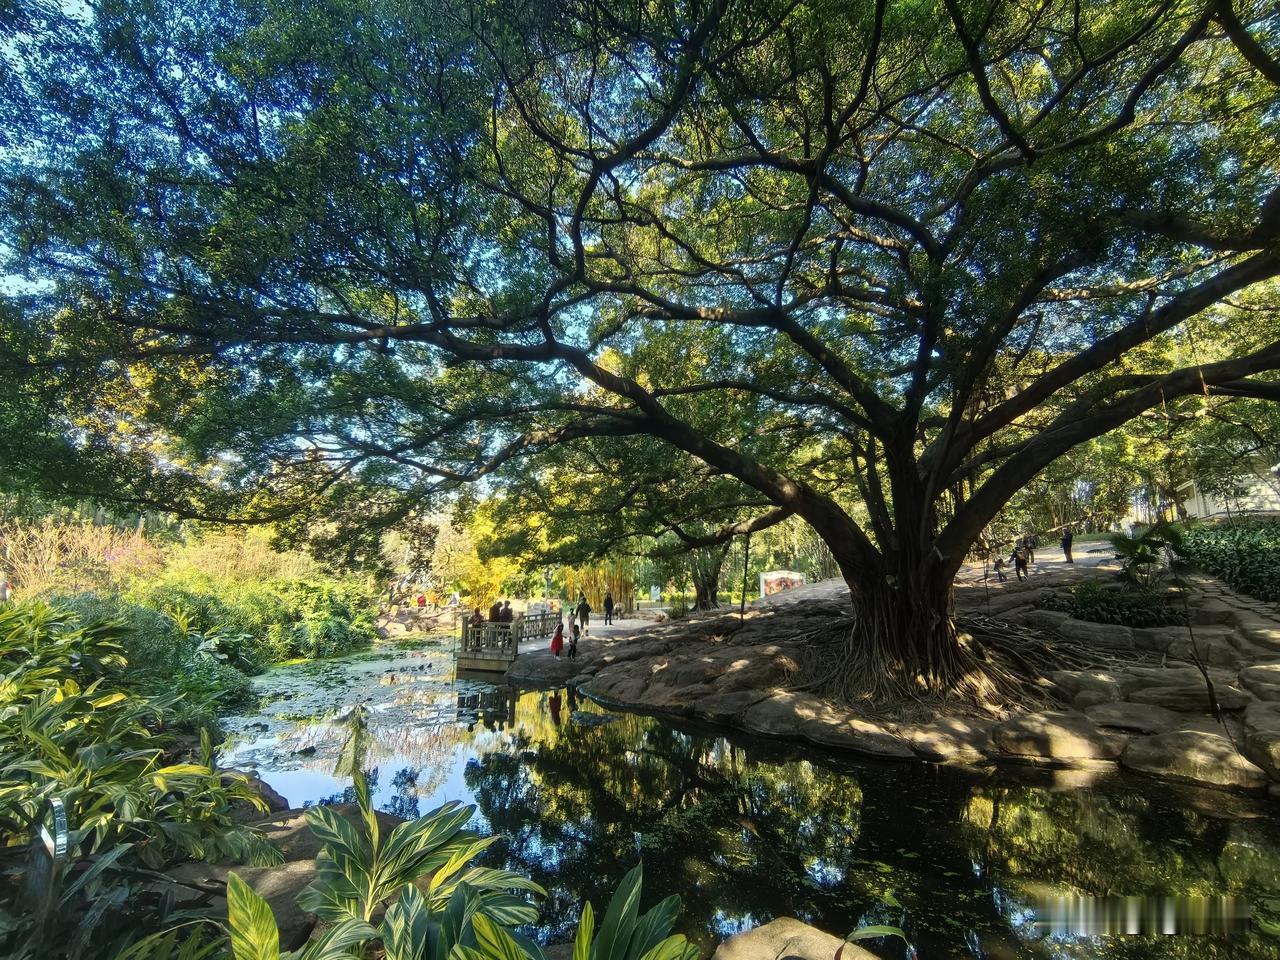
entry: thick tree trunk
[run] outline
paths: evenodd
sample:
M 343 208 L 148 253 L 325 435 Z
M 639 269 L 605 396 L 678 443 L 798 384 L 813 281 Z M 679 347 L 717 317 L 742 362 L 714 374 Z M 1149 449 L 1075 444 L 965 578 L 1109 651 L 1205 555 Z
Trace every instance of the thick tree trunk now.
M 695 592 L 694 609 L 700 611 L 712 610 L 719 607 L 717 593 L 719 575 L 717 569 L 716 576 L 708 578 L 695 575 L 693 581 Z
M 855 624 L 850 643 L 856 662 L 865 662 L 868 668 L 882 673 L 885 683 L 924 693 L 948 690 L 963 678 L 967 670 L 965 650 L 954 623 L 951 585 L 938 564 L 927 564 L 922 568 L 877 571 L 869 575 L 865 572 L 847 572 L 844 577 L 850 588 Z
M 718 587 L 723 564 L 728 548 L 727 544 L 722 547 L 717 547 L 695 550 L 691 556 L 691 573 L 695 594 L 694 610 L 701 611 L 718 609 Z

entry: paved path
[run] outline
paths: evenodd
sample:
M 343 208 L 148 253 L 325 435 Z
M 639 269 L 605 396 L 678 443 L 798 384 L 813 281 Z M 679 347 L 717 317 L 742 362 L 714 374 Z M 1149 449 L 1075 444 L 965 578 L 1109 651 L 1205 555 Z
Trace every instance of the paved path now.
M 592 613 L 590 621 L 590 626 L 586 636 L 590 639 L 599 639 L 634 633 L 645 628 L 655 626 L 657 621 L 651 618 L 614 618 L 613 624 L 605 626 L 603 616 Z M 549 648 L 550 638 L 524 640 L 520 645 L 519 653 L 524 654 Z M 566 631 L 570 630 L 566 621 Z

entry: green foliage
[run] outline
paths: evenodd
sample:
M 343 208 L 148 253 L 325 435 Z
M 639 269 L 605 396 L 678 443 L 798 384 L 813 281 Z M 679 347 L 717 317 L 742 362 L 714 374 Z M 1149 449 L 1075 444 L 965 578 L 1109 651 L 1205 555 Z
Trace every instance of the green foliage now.
M 573 960 L 696 960 L 699 951 L 682 936 L 670 934 L 680 914 L 680 897 L 673 895 L 666 898 L 642 915 L 639 910 L 643 872 L 641 866 L 636 866 L 623 877 L 601 920 L 599 930 L 594 930 L 594 912 L 590 903 L 584 905 L 574 945 Z
M 479 909 L 497 921 L 513 925 L 532 922 L 538 913 L 523 900 L 506 891 L 521 890 L 543 895 L 541 886 L 508 871 L 467 865 L 497 839 L 483 838 L 463 829 L 476 810 L 452 801 L 418 820 L 396 826 L 384 837 L 378 823 L 364 775 L 357 770 L 354 779 L 360 821 L 355 825 L 329 807 L 320 806 L 307 810 L 308 825 L 324 842 L 315 879 L 299 896 L 299 905 L 330 923 L 352 918 L 367 921 L 403 886 L 430 874 L 426 892 L 432 909 L 441 909 L 461 883 L 475 892 Z
M 1280 602 L 1280 519 L 1257 519 L 1224 524 L 1198 526 L 1186 531 L 1177 547 L 1178 553 L 1189 563 L 1219 577 L 1235 590 L 1267 601 Z
M 281 578 L 264 580 L 218 576 L 179 566 L 165 571 L 160 577 L 135 584 L 126 594 L 128 600 L 178 616 L 186 628 L 214 641 L 213 648 L 224 653 L 234 649 L 234 658 L 252 673 L 271 662 L 299 657 L 315 658 L 337 655 L 366 644 L 374 638 L 372 602 L 363 587 L 352 581 L 313 576 L 303 579 Z M 240 638 L 252 638 L 252 645 Z
M 1115 549 L 1121 564 L 1121 578 L 1144 589 L 1153 589 L 1168 573 L 1173 555 L 1182 537 L 1181 530 L 1165 521 L 1146 528 L 1134 536 L 1115 533 L 1108 538 Z
M 39 602 L 0 607 L 0 864 L 8 880 L 0 907 L 7 918 L 0 941 L 13 957 L 91 957 L 147 931 L 167 912 L 167 903 L 154 885 L 154 871 L 187 858 L 272 864 L 280 857 L 255 831 L 232 820 L 234 804 L 264 805 L 244 777 L 214 772 L 210 740 L 204 736 L 200 762 L 174 760 L 169 733 L 181 693 L 152 698 L 136 694 L 121 682 L 127 671 L 127 629 L 118 624 L 81 627 L 73 614 Z M 27 854 L 27 841 L 42 829 L 56 835 L 59 810 L 66 817 L 66 855 Z
M 1110 585 L 1090 578 L 1078 584 L 1067 594 L 1053 594 L 1040 604 L 1045 609 L 1068 613 L 1074 618 L 1093 622 L 1138 627 L 1181 625 L 1186 623 L 1185 613 L 1170 606 L 1166 598 L 1155 592 L 1135 586 Z
M 58 606 L 89 626 L 115 625 L 118 629 L 129 665 L 128 675 L 120 680 L 138 693 L 149 695 L 163 695 L 176 692 L 184 696 L 173 705 L 174 720 L 181 727 L 195 729 L 214 725 L 218 711 L 248 703 L 253 697 L 243 656 L 230 663 L 205 646 L 209 638 L 186 629 L 181 617 L 173 617 L 115 594 L 84 593 L 54 599 Z M 214 634 L 215 641 L 223 635 Z

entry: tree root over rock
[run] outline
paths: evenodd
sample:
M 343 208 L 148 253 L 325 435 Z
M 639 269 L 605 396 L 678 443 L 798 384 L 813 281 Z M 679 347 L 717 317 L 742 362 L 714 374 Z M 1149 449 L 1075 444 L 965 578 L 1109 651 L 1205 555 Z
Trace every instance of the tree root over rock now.
M 801 666 L 789 680 L 790 689 L 808 691 L 874 716 L 916 720 L 932 717 L 944 711 L 1004 717 L 1012 710 L 1043 709 L 1054 704 L 1054 689 L 1046 674 L 1055 670 L 1088 668 L 1112 658 L 1074 641 L 985 616 L 958 616 L 954 621 L 957 639 L 954 669 L 949 683 L 925 683 L 913 675 L 889 645 L 859 638 L 854 618 L 844 617 L 788 639 L 805 641 Z

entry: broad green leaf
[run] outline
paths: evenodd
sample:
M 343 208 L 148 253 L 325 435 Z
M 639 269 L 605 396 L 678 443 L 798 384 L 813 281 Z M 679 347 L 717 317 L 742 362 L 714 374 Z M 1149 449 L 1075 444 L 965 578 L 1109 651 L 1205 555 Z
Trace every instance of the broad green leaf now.
M 360 957 L 359 946 L 377 937 L 377 931 L 366 922 L 354 920 L 345 920 L 331 927 L 294 954 L 298 960 L 343 960 Z
M 255 892 L 235 874 L 231 873 L 228 878 L 227 895 L 228 921 L 232 952 L 235 960 L 279 960 L 280 950 L 277 924 L 266 901 Z
M 482 914 L 478 913 L 471 919 L 476 938 L 476 950 L 490 960 L 528 960 L 521 948 L 506 930 Z
M 638 960 L 697 960 L 700 951 L 682 935 L 675 935 L 662 940 L 641 956 Z
M 583 905 L 575 939 L 572 960 L 591 960 L 591 947 L 595 929 L 594 912 L 591 902 L 587 902 Z
M 593 945 L 593 960 L 628 960 L 627 950 L 635 927 L 642 882 L 642 865 L 637 865 L 623 877 L 605 913 Z

